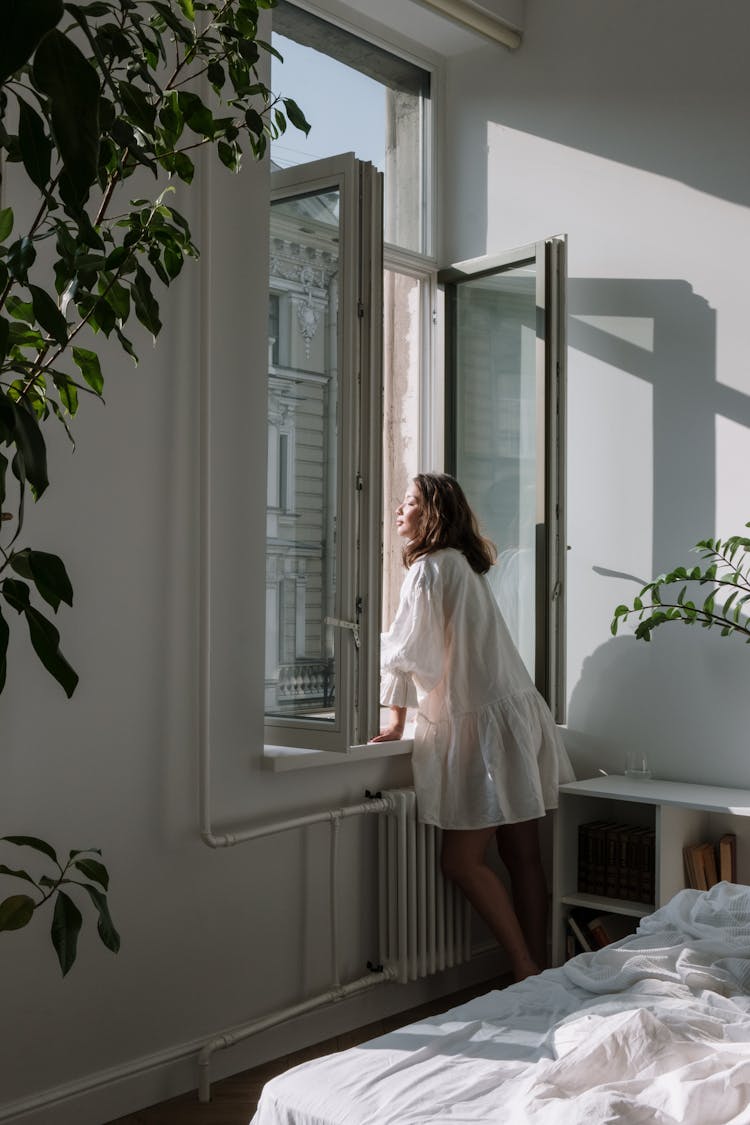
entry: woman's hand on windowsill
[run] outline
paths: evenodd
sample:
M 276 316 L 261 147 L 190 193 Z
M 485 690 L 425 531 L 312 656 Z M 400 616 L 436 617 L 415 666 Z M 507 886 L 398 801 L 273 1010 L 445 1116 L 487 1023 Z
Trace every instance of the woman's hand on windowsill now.
M 403 737 L 407 711 L 406 707 L 390 706 L 390 721 L 386 727 L 377 735 L 368 741 L 374 743 L 401 740 Z
M 379 732 L 379 734 L 370 739 L 368 743 L 377 743 L 391 741 L 398 741 L 403 739 L 404 735 L 404 730 L 403 723 L 399 726 L 390 725 Z

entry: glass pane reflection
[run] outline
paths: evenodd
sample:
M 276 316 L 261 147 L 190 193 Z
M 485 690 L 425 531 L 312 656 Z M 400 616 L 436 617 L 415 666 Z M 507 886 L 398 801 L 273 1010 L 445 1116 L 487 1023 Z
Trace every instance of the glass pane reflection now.
M 536 509 L 538 457 L 536 415 L 536 271 L 534 262 L 457 286 L 457 346 L 456 429 L 457 475 L 480 519 L 483 531 L 498 547 L 498 563 L 489 574 L 495 595 L 531 676 L 535 671 L 535 637 Z
M 268 441 L 265 704 L 266 714 L 329 723 L 335 719 L 336 679 L 334 635 L 323 619 L 335 615 L 338 347 L 339 192 L 327 191 L 275 202 L 271 208 L 268 376 Z

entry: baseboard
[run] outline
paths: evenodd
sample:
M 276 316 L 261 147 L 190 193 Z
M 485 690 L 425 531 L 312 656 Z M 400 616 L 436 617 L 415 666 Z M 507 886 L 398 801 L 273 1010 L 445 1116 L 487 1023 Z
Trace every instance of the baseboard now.
M 112 1067 L 16 1101 L 0 1106 L 0 1124 L 9 1125 L 101 1125 L 117 1118 L 197 1089 L 197 1053 L 213 1035 L 207 1036 Z M 269 1029 L 228 1050 L 216 1053 L 212 1062 L 212 1081 L 243 1071 L 349 1031 L 479 983 L 495 979 L 499 975 L 501 955 L 496 946 L 486 951 L 477 949 L 470 962 L 425 979 L 405 984 L 388 984 L 362 995 L 332 1004 Z

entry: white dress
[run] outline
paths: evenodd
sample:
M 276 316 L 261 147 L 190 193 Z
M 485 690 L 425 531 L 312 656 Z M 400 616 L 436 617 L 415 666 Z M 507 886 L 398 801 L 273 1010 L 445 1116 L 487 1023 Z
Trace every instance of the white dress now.
M 390 630 L 381 636 L 381 704 L 388 706 L 418 706 L 412 763 L 420 820 L 448 829 L 474 829 L 535 819 L 557 805 L 559 783 L 575 778 L 562 740 L 547 705 L 537 691 L 512 640 L 485 575 L 475 573 L 462 553 L 450 547 L 419 558 L 407 571 L 396 616 Z

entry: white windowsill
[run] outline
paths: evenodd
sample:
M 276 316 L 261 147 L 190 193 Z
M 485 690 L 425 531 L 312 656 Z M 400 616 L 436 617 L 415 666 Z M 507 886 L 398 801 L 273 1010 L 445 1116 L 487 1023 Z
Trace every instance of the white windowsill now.
M 283 772 L 308 768 L 333 765 L 399 756 L 409 755 L 413 747 L 413 739 L 402 740 L 380 743 L 371 743 L 353 746 L 346 752 L 338 752 L 268 745 L 263 748 L 262 768 L 275 772 Z

